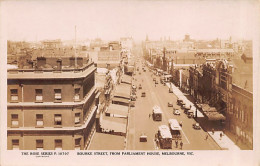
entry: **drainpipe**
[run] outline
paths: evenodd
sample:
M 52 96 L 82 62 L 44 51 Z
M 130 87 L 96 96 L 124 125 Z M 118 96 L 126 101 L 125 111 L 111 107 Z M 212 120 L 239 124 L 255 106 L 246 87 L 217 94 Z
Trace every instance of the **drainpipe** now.
M 22 102 L 24 102 L 24 99 L 23 94 L 24 96 L 23 89 L 23 84 L 21 84 L 21 89 L 22 93 L 21 98 L 22 98 Z
M 24 101 L 24 97 L 23 84 L 21 84 L 22 97 L 21 95 L 22 99 L 22 104 Z M 24 112 L 23 108 L 21 108 L 23 115 L 23 128 L 24 126 Z M 22 149 L 24 149 L 24 133 L 22 133 L 23 146 Z

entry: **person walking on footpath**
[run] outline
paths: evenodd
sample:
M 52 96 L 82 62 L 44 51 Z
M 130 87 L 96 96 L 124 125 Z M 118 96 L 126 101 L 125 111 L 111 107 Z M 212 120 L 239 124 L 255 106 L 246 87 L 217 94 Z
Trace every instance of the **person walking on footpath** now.
M 149 120 L 151 116 L 151 115 L 149 112 Z
M 220 139 L 221 141 L 223 134 L 222 136 L 222 131 L 220 134 Z
M 180 148 L 182 151 L 183 144 L 182 140 L 180 143 Z
M 208 134 L 206 134 L 205 140 L 209 139 L 208 138 Z
M 176 148 L 178 148 L 178 140 L 175 140 Z
M 212 128 L 212 135 L 214 135 L 214 128 Z

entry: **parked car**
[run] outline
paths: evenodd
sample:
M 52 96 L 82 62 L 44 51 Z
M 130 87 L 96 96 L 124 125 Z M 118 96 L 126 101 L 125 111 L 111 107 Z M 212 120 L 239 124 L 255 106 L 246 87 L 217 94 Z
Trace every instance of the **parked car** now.
M 194 123 L 193 126 L 194 129 L 199 130 L 202 128 L 200 126 L 199 123 Z
M 155 84 L 158 84 L 158 82 L 159 81 L 155 80 Z
M 142 92 L 141 97 L 146 97 L 146 93 L 144 92 Z
M 171 86 L 169 89 L 169 93 L 173 93 L 173 88 Z
M 134 101 L 130 101 L 129 103 L 130 107 L 135 107 L 135 102 Z
M 139 139 L 141 143 L 142 142 L 147 142 L 147 136 L 143 133 L 142 133 Z
M 137 97 L 137 96 L 132 94 L 131 97 L 131 101 L 136 101 Z
M 180 110 L 176 109 L 174 109 L 173 112 L 174 115 L 180 115 Z
M 139 85 L 139 89 L 142 89 L 142 85 L 140 83 Z
M 153 81 L 156 81 L 156 78 L 153 78 Z
M 173 102 L 169 101 L 168 103 L 168 107 L 173 107 Z
M 192 118 L 193 117 L 193 113 L 189 113 L 188 116 L 188 118 Z

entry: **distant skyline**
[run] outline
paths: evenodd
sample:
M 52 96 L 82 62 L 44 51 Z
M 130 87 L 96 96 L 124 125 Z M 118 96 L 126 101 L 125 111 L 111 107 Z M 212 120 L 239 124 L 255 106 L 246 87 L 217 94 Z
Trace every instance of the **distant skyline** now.
M 257 33 L 259 28 L 257 19 L 259 6 L 257 1 L 215 1 L 210 1 L 111 1 L 40 1 L 24 1 L 20 2 L 16 1 L 9 1 L 2 2 L 1 10 L 3 19 L 2 24 L 3 31 L 7 40 L 12 40 L 19 41 L 23 40 L 28 41 L 39 41 L 47 39 L 52 39 L 73 40 L 75 36 L 75 24 L 77 27 L 77 40 L 100 38 L 104 40 L 117 40 L 121 37 L 128 37 L 132 36 L 135 40 L 145 40 L 147 34 L 151 40 L 160 40 L 161 37 L 166 39 L 177 40 L 183 39 L 185 34 L 189 34 L 192 39 L 200 40 L 227 39 L 231 36 L 238 39 L 253 39 Z

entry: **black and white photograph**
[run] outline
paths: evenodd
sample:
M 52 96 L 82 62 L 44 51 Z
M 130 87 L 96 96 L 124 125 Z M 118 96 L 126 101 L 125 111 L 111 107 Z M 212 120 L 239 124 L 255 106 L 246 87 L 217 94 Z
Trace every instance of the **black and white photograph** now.
M 73 162 L 73 157 L 79 158 L 83 163 L 96 156 L 100 158 L 117 156 L 117 159 L 137 156 L 145 158 L 166 158 L 166 165 L 173 165 L 174 157 L 185 160 L 196 158 L 191 165 L 200 165 L 199 158 L 203 158 L 211 165 L 239 165 L 245 162 L 241 156 L 249 156 L 247 165 L 259 165 L 259 158 L 255 155 L 259 150 L 259 109 L 257 105 L 259 74 L 259 0 L 243 0 L 235 1 L 229 0 L 187 1 L 170 0 L 138 1 L 119 0 L 105 1 L 79 0 L 57 1 L 1 1 L 1 148 L 1 160 L 3 165 L 20 165 L 11 158 L 33 159 L 40 165 L 39 160 L 50 159 L 54 160 L 61 155 L 68 158 L 63 161 L 65 165 Z M 120 160 L 112 165 L 127 165 Z M 226 163 L 220 160 L 222 156 L 227 159 Z M 209 159 L 219 155 L 218 159 Z M 159 165 L 150 161 L 150 165 Z

